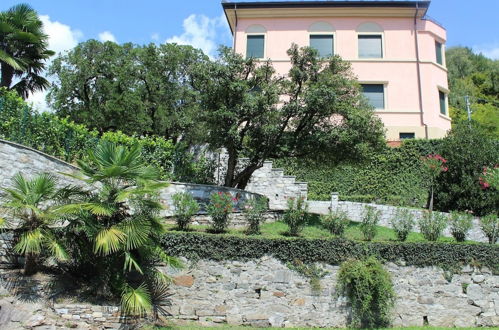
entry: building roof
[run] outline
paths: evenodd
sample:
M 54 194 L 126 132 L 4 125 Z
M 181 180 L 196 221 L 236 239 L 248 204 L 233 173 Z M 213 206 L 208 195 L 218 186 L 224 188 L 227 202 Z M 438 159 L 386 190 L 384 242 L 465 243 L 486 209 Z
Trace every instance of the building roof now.
M 233 31 L 238 17 L 281 17 L 302 16 L 352 16 L 353 12 L 357 16 L 379 16 L 410 17 L 416 15 L 422 18 L 426 13 L 430 5 L 431 0 L 340 0 L 280 1 L 266 1 L 262 2 L 252 1 L 222 0 L 222 6 L 232 31 Z

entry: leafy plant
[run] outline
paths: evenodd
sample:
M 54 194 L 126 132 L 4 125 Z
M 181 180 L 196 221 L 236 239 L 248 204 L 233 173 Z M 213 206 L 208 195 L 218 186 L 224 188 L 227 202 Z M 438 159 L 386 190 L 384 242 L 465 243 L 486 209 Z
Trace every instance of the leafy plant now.
M 379 223 L 381 215 L 381 211 L 376 209 L 375 207 L 370 206 L 366 206 L 364 212 L 363 218 L 361 223 L 360 228 L 366 240 L 370 241 L 376 236 L 377 230 L 377 224 Z
M 490 244 L 494 244 L 498 241 L 499 237 L 499 219 L 497 215 L 495 214 L 490 214 L 480 218 L 480 225 L 482 230 L 488 239 Z
M 338 281 L 337 286 L 339 293 L 346 296 L 352 305 L 352 315 L 351 326 L 366 328 L 377 328 L 390 326 L 391 320 L 391 310 L 394 304 L 395 298 L 395 294 L 390 275 L 376 258 L 372 257 L 365 260 L 361 260 L 351 259 L 341 264 L 338 276 Z
M 66 261 L 70 258 L 66 245 L 55 232 L 54 228 L 56 224 L 62 225 L 64 212 L 58 212 L 58 205 L 64 197 L 64 191 L 56 188 L 57 182 L 56 178 L 49 174 L 40 174 L 31 179 L 27 179 L 19 172 L 12 178 L 10 187 L 3 189 L 6 194 L 2 207 L 6 209 L 8 217 L 15 223 L 16 231 L 19 235 L 18 240 L 13 249 L 15 253 L 24 255 L 24 275 L 33 275 L 38 271 L 39 257 L 46 256 L 52 257 L 59 261 Z M 12 223 L 5 219 L 1 219 L 0 226 L 7 227 Z
M 219 233 L 224 232 L 227 228 L 229 224 L 229 216 L 233 209 L 234 202 L 237 202 L 237 198 L 233 197 L 230 193 L 226 192 L 215 192 L 210 195 L 210 201 L 207 207 L 207 213 L 211 216 L 212 220 L 212 230 Z
M 282 219 L 284 223 L 289 226 L 289 235 L 294 236 L 298 236 L 308 220 L 307 209 L 308 211 L 308 204 L 302 196 L 298 198 L 289 198 L 287 201 L 287 209 L 284 214 Z
M 242 210 L 245 216 L 245 218 L 248 223 L 248 227 L 246 233 L 249 235 L 255 235 L 260 233 L 260 223 L 263 219 L 264 214 L 267 210 L 268 206 L 268 199 L 265 197 L 256 197 L 247 201 Z
M 427 208 L 431 211 L 433 210 L 434 196 L 434 187 L 437 179 L 440 173 L 448 171 L 448 167 L 446 166 L 447 160 L 438 154 L 430 154 L 423 159 L 423 163 L 427 172 L 428 179 L 429 193 Z
M 192 217 L 197 214 L 200 208 L 199 205 L 190 193 L 186 192 L 179 192 L 172 196 L 175 212 L 174 216 L 179 229 L 184 231 L 188 230 L 188 226 L 191 221 Z
M 445 215 L 439 212 L 434 212 L 428 211 L 423 213 L 423 214 L 419 220 L 419 227 L 420 231 L 424 238 L 430 241 L 437 241 L 442 234 L 444 230 L 447 226 L 448 219 Z
M 321 289 L 321 285 L 320 280 L 330 272 L 325 270 L 321 267 L 314 263 L 306 264 L 299 260 L 300 259 L 296 259 L 291 262 L 287 263 L 288 268 L 295 271 L 304 276 L 308 278 L 311 286 L 312 292 L 316 293 L 320 293 Z
M 414 218 L 414 214 L 409 209 L 403 208 L 398 208 L 394 216 L 391 220 L 391 225 L 397 236 L 400 241 L 405 241 L 410 233 L 413 229 L 415 222 Z
M 157 292 L 169 283 L 169 278 L 157 268 L 158 262 L 173 267 L 182 266 L 178 260 L 167 255 L 161 248 L 160 241 L 165 231 L 158 213 L 162 209 L 157 192 L 167 184 L 158 181 L 159 173 L 157 169 L 149 166 L 141 159 L 139 146 L 128 148 L 110 143 L 102 143 L 88 153 L 87 160 L 79 160 L 78 164 L 81 169 L 81 175 L 75 176 L 94 188 L 82 191 L 81 196 L 70 204 L 63 206 L 58 210 L 74 214 L 65 230 L 65 234 L 72 243 L 72 248 L 76 257 L 72 269 L 75 276 L 91 282 L 95 287 L 93 294 L 114 297 L 121 296 L 121 306 L 125 315 L 141 316 L 152 311 Z
M 463 213 L 455 211 L 452 211 L 450 214 L 449 222 L 451 233 L 456 240 L 456 241 L 461 242 L 465 241 L 468 231 L 472 228 L 473 224 L 473 216 L 469 213 Z
M 323 215 L 320 217 L 322 226 L 328 230 L 333 234 L 339 237 L 342 237 L 344 233 L 346 228 L 350 222 L 347 213 L 343 211 L 339 211 L 333 212 L 330 211 L 327 215 Z

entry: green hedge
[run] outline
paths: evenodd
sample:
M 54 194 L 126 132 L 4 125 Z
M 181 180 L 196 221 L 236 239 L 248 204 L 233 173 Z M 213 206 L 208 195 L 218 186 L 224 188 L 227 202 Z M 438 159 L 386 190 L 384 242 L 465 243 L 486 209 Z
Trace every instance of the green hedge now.
M 72 162 L 85 156 L 87 150 L 101 141 L 109 141 L 128 146 L 139 144 L 142 149 L 142 156 L 147 162 L 160 168 L 163 179 L 169 180 L 186 181 L 194 183 L 211 183 L 213 171 L 209 162 L 202 158 L 195 161 L 193 156 L 184 145 L 180 144 L 175 145 L 170 141 L 157 136 L 140 137 L 128 136 L 120 132 L 107 132 L 100 134 L 94 130 L 90 130 L 83 125 L 77 124 L 48 112 L 38 113 L 33 109 L 15 93 L 0 89 L 0 138 L 28 146 L 64 160 L 68 162 Z
M 495 273 L 499 273 L 499 245 L 446 243 L 359 242 L 343 239 L 305 239 L 301 238 L 285 239 L 271 239 L 250 237 L 244 238 L 226 235 L 220 235 L 196 233 L 167 233 L 164 237 L 162 243 L 167 253 L 171 255 L 192 258 L 219 260 L 240 260 L 257 259 L 266 255 L 270 255 L 284 262 L 291 262 L 298 259 L 305 263 L 320 262 L 337 265 L 350 258 L 362 258 L 374 255 L 385 261 L 397 262 L 402 261 L 408 265 L 423 266 L 438 266 L 454 269 L 458 266 L 466 264 L 477 264 L 489 267 Z

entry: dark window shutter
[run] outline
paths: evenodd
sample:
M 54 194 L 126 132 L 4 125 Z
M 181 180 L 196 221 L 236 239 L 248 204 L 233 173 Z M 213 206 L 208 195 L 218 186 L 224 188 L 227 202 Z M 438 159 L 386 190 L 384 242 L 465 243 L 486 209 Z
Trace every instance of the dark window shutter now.
M 333 55 L 334 54 L 334 50 L 333 35 L 310 35 L 310 47 L 315 48 L 318 52 L 320 57 L 324 58 L 325 57 L 329 57 Z
M 381 35 L 358 35 L 358 47 L 359 55 L 358 53 L 359 58 L 383 58 L 382 45 L 382 39 Z
M 253 58 L 263 58 L 264 56 L 264 46 L 265 36 L 263 35 L 248 35 L 247 38 L 247 50 L 246 57 L 248 58 L 252 57 Z

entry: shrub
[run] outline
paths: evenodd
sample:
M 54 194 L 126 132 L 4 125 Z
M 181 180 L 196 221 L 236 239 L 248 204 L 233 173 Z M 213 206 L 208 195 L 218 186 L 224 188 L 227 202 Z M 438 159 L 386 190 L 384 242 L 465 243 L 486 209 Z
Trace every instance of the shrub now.
M 499 218 L 494 214 L 489 214 L 491 215 L 484 216 L 480 218 L 480 225 L 482 230 L 488 239 L 490 244 L 495 244 L 499 238 Z
M 298 236 L 307 222 L 308 218 L 307 212 L 308 208 L 308 205 L 303 197 L 298 198 L 289 198 L 287 202 L 287 207 L 288 207 L 283 216 L 283 222 L 289 226 L 289 235 L 294 236 Z
M 263 197 L 259 197 L 253 198 L 247 201 L 242 210 L 246 220 L 248 223 L 248 227 L 246 233 L 249 235 L 260 234 L 260 223 L 263 219 L 264 214 L 268 207 L 268 202 L 267 198 Z
M 391 224 L 393 229 L 396 233 L 397 237 L 400 241 L 405 241 L 410 233 L 413 229 L 415 221 L 413 212 L 411 210 L 404 208 L 398 208 L 395 215 L 391 220 Z
M 190 193 L 186 192 L 180 192 L 172 195 L 173 203 L 175 208 L 175 212 L 174 216 L 178 227 L 181 230 L 186 231 L 190 222 L 192 218 L 199 210 L 199 205 Z
M 346 228 L 350 222 L 346 212 L 342 211 L 331 212 L 331 210 L 328 215 L 323 215 L 320 217 L 322 226 L 328 230 L 333 234 L 339 237 L 342 237 L 344 233 Z
M 375 236 L 377 232 L 377 225 L 380 220 L 381 212 L 374 207 L 370 206 L 366 206 L 365 209 L 362 221 L 360 228 L 366 240 L 371 241 Z
M 472 228 L 473 220 L 473 216 L 468 213 L 461 213 L 456 211 L 452 211 L 449 220 L 450 227 L 451 233 L 456 240 L 456 241 L 461 242 L 465 241 L 468 231 Z
M 395 298 L 395 294 L 390 275 L 376 258 L 371 257 L 364 261 L 352 259 L 343 263 L 340 267 L 337 286 L 340 294 L 345 295 L 352 305 L 352 316 L 351 325 L 355 327 L 372 328 L 386 327 L 390 325 L 391 321 L 391 310 L 394 304 Z
M 225 232 L 229 224 L 229 215 L 233 209 L 233 203 L 238 200 L 232 197 L 231 193 L 225 192 L 215 192 L 210 195 L 210 201 L 207 207 L 207 213 L 211 216 L 212 220 L 212 231 L 217 232 Z
M 419 225 L 420 231 L 424 237 L 426 239 L 430 241 L 437 241 L 442 234 L 447 225 L 447 217 L 443 214 L 439 212 L 435 212 L 425 211 L 419 221 Z

